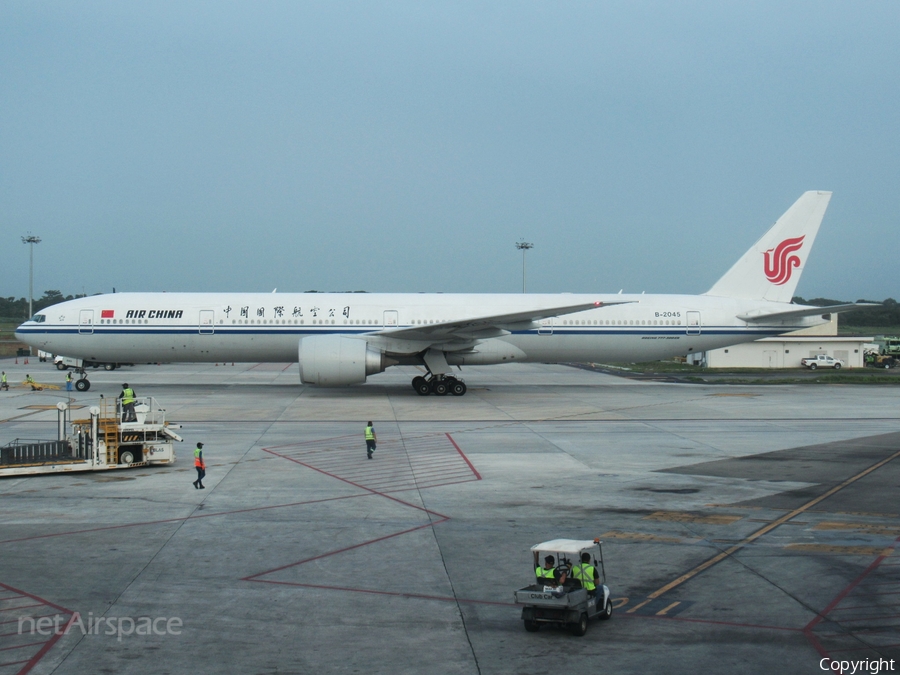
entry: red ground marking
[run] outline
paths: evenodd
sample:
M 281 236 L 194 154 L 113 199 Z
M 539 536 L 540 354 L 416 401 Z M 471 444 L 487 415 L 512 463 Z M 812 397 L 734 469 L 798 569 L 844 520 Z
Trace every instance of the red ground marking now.
M 40 618 L 51 617 L 57 614 L 45 614 L 43 615 L 32 616 L 31 618 L 36 620 Z M 9 621 L 0 622 L 0 625 L 3 625 L 11 623 L 17 623 L 19 619 L 14 619 Z
M 482 480 L 482 477 L 469 460 L 449 433 L 446 433 L 447 438 L 448 438 L 454 447 L 469 467 L 478 480 Z
M 24 675 L 31 670 L 62 636 L 63 632 L 50 636 L 48 640 L 7 647 L 0 647 L 0 651 L 9 651 L 42 645 L 40 649 L 29 659 L 2 663 L 0 667 L 24 664 L 21 669 L 17 671 L 17 675 Z M 57 610 L 57 614 L 69 615 L 69 622 L 71 622 L 74 612 L 39 597 L 4 584 L 0 582 L 0 587 L 17 595 L 12 597 L 21 597 L 36 600 L 36 604 L 14 608 L 8 608 L 3 611 L 11 611 L 28 607 L 43 606 Z M 39 617 L 28 617 L 34 619 L 53 615 L 43 615 Z M 14 634 L 3 635 L 19 635 L 18 631 Z M 3 623 L 14 623 L 11 621 Z M 18 622 L 18 618 L 13 621 Z
M 315 556 L 243 578 L 242 581 L 261 581 L 265 583 L 282 583 L 273 581 L 261 580 L 257 578 L 266 575 L 342 553 L 406 534 L 438 524 L 450 519 L 445 517 L 444 519 L 438 521 L 426 523 L 412 528 L 353 545 Z M 322 588 L 332 588 L 330 587 L 322 586 Z
M 325 590 L 331 590 L 398 597 L 470 604 L 477 604 L 510 607 L 514 607 L 519 606 L 515 603 L 507 603 L 496 601 L 479 600 L 458 598 L 447 596 L 436 596 L 421 594 L 385 591 L 345 587 L 320 585 L 280 581 L 264 581 L 264 583 L 268 583 Z
M 888 557 L 888 553 L 883 553 L 869 565 L 857 579 L 852 582 L 837 595 L 803 630 L 810 631 L 816 626 L 823 621 L 830 612 L 855 588 Z M 894 542 L 890 548 L 892 551 L 900 542 L 900 536 Z
M 842 601 L 873 572 L 882 564 L 900 543 L 900 537 L 898 537 L 891 546 L 886 548 L 883 553 L 879 556 L 852 582 L 846 587 L 804 628 L 803 632 L 813 647 L 825 658 L 830 658 L 828 651 L 823 647 L 817 636 L 812 632 L 836 607 Z M 853 633 L 870 632 L 896 628 L 896 626 L 890 626 L 883 629 L 870 629 L 857 631 Z M 839 622 L 854 621 L 850 619 L 837 621 Z
M 0 612 L 16 611 L 17 610 L 29 608 L 39 606 L 41 606 L 45 603 L 36 603 L 32 604 L 13 607 L 8 607 L 0 608 Z
M 265 452 L 280 457 L 357 488 L 427 514 L 438 519 L 418 526 L 342 548 L 248 576 L 241 580 L 268 583 L 286 583 L 260 578 L 283 570 L 370 545 L 448 521 L 449 517 L 421 506 L 404 501 L 390 494 L 383 484 L 376 489 L 363 483 L 369 482 L 373 476 L 369 473 L 368 464 L 364 471 L 351 477 L 339 475 L 332 469 L 340 469 L 344 466 L 360 467 L 358 462 L 343 462 L 329 470 L 290 455 L 278 452 L 270 448 L 264 448 Z M 410 466 L 412 476 L 403 475 L 395 476 L 393 470 L 389 469 L 389 476 L 394 482 L 388 482 L 387 486 L 398 485 L 391 492 L 417 490 L 419 486 L 401 487 L 409 484 L 411 478 L 414 482 L 418 482 L 419 474 Z M 449 434 L 445 434 L 478 480 L 480 476 L 462 452 Z M 357 589 L 361 592 L 391 595 L 394 593 Z M 420 597 L 415 594 L 395 594 L 407 597 Z M 410 464 L 416 459 L 408 455 Z M 439 456 L 443 453 L 433 451 L 432 454 Z M 381 468 L 374 467 L 377 476 Z M 322 586 L 320 587 L 338 589 L 338 587 Z M 297 446 L 281 446 L 282 449 Z M 291 584 L 287 585 L 304 586 L 304 584 Z M 427 487 L 438 487 L 437 483 Z
M 125 528 L 163 524 L 206 518 L 225 516 L 250 512 L 306 505 L 346 499 L 352 499 L 369 496 L 368 494 L 358 495 L 351 495 L 268 506 L 243 509 L 213 513 L 198 514 L 189 516 L 150 521 L 145 521 L 134 523 L 60 532 L 19 538 L 0 541 L 0 544 L 7 544 L 53 537 L 73 535 Z

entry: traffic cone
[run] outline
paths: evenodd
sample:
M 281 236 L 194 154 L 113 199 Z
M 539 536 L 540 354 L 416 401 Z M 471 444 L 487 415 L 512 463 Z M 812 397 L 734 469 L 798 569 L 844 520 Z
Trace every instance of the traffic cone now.
M 26 356 L 24 360 L 24 365 L 28 365 L 29 363 L 28 359 Z

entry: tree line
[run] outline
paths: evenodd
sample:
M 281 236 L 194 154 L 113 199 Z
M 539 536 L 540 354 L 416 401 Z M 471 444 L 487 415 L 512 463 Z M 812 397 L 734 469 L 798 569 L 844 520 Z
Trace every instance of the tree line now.
M 0 317 L 11 319 L 18 321 L 23 321 L 27 319 L 29 306 L 28 299 L 24 298 L 5 297 L 0 299 Z M 41 298 L 34 299 L 32 305 L 34 314 L 42 309 L 57 303 L 85 296 L 81 294 L 64 296 L 60 290 L 46 290 Z

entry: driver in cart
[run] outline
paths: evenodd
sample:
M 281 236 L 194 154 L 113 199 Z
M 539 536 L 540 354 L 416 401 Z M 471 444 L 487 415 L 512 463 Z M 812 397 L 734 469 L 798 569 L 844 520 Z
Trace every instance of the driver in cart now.
M 554 593 L 561 595 L 564 591 L 563 586 L 567 577 L 568 569 L 564 567 L 556 567 L 555 563 L 555 559 L 553 555 L 547 555 L 544 559 L 544 563 L 543 567 L 538 565 L 538 552 L 534 551 L 535 565 L 535 573 L 538 585 L 550 586 L 554 588 Z

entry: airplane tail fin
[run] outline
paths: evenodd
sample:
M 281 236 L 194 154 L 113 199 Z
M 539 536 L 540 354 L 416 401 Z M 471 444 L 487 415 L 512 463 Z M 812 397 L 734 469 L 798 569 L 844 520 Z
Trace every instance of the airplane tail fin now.
M 832 192 L 808 191 L 803 194 L 777 221 L 771 229 L 732 266 L 705 295 L 784 302 L 791 301 L 830 199 Z

